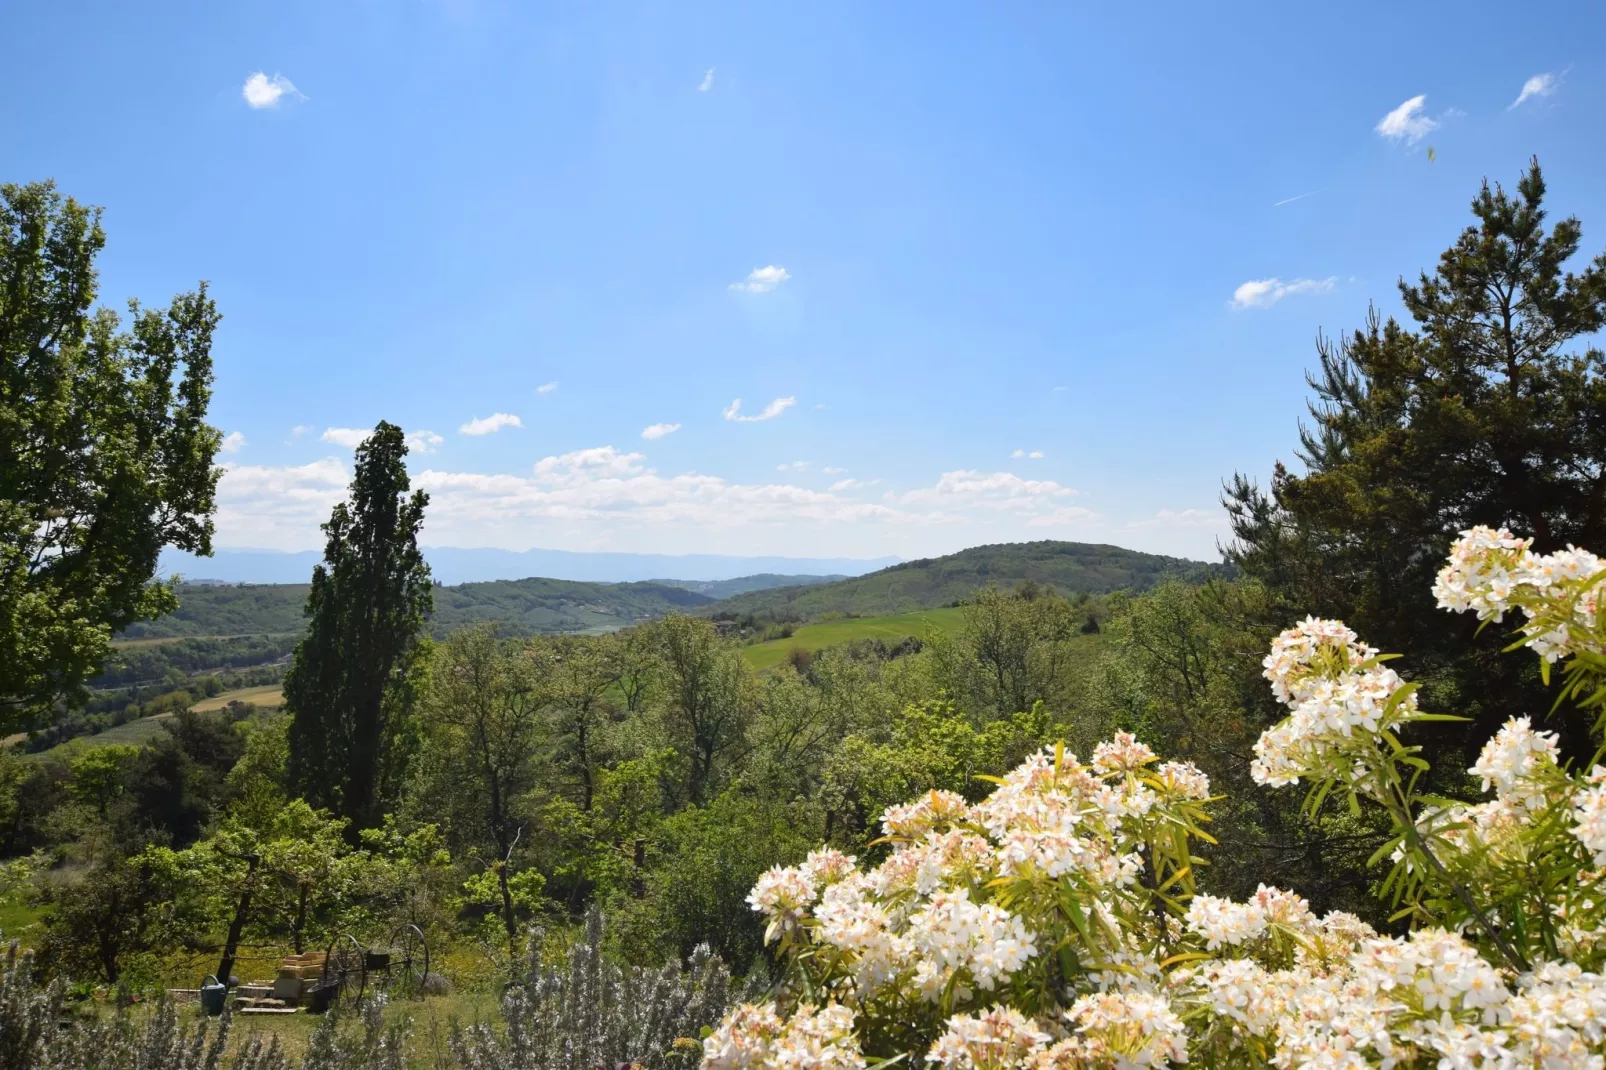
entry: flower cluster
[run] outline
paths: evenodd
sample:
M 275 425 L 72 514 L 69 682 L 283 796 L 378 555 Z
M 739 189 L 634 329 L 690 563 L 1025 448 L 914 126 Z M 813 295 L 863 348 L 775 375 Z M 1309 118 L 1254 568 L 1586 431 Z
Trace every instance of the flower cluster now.
M 1499 801 L 1510 801 L 1530 811 L 1540 809 L 1546 804 L 1543 773 L 1555 769 L 1558 750 L 1556 734 L 1532 730 L 1529 717 L 1511 718 L 1485 746 L 1470 772 L 1481 778 L 1483 790 L 1495 789 Z
M 1585 783 L 1589 786 L 1579 791 L 1573 798 L 1573 816 L 1576 821 L 1571 831 L 1586 849 L 1594 853 L 1594 865 L 1606 867 L 1606 766 L 1596 765 L 1585 779 Z
M 835 1003 L 819 1010 L 805 1003 L 783 1021 L 772 1004 L 740 1004 L 703 1041 L 703 1067 L 707 1070 L 856 1070 L 866 1066 L 854 1028 L 854 1014 L 850 1009 Z
M 1416 698 L 1394 671 L 1375 662 L 1378 651 L 1360 642 L 1354 632 L 1338 621 L 1309 618 L 1274 639 L 1271 652 L 1264 661 L 1264 673 L 1278 698 L 1291 708 L 1291 715 L 1257 740 L 1251 774 L 1257 783 L 1276 787 L 1294 783 L 1314 770 L 1330 768 L 1336 762 L 1349 769 L 1353 743 L 1370 739 L 1417 714 Z M 1367 770 L 1357 766 L 1350 771 L 1351 780 L 1363 779 Z
M 1531 552 L 1531 540 L 1517 538 L 1508 531 L 1480 526 L 1464 531 L 1452 547 L 1448 560 L 1438 575 L 1433 591 L 1439 607 L 1456 612 L 1474 611 L 1480 620 L 1501 621 L 1507 612 L 1520 608 L 1527 619 L 1522 629 L 1526 645 L 1551 663 L 1585 648 L 1599 652 L 1599 643 L 1584 637 L 1597 631 L 1600 580 L 1606 571 L 1606 563 L 1590 552 L 1570 547 L 1547 556 Z

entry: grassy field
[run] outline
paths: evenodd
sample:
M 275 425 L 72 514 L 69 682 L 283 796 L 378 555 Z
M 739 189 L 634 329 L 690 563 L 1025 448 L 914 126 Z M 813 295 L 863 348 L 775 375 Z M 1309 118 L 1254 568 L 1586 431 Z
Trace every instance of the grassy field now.
M 277 707 L 283 704 L 282 685 L 272 684 L 227 691 L 201 701 L 190 707 L 197 712 L 206 712 L 224 709 L 232 701 L 239 701 L 254 704 L 261 707 Z
M 813 651 L 857 639 L 879 639 L 890 644 L 909 636 L 927 639 L 934 634 L 951 634 L 962 626 L 963 610 L 959 608 L 942 608 L 892 616 L 843 619 L 799 626 L 792 637 L 752 645 L 743 649 L 744 657 L 755 670 L 763 671 L 780 664 L 793 649 Z

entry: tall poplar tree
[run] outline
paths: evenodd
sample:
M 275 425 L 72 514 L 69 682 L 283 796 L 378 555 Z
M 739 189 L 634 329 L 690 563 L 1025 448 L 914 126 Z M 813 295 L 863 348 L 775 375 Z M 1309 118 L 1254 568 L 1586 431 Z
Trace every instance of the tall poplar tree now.
M 424 619 L 433 608 L 431 575 L 416 542 L 429 496 L 422 491 L 412 492 L 404 461 L 408 451 L 401 428 L 382 421 L 358 449 L 349 503 L 338 504 L 323 529 L 327 537 L 323 563 L 315 567 L 305 612 L 309 620 L 307 635 L 297 646 L 284 686 L 285 705 L 292 715 L 289 739 L 291 777 L 304 798 L 348 818 L 352 832 L 377 825 L 404 774 L 416 734 L 413 717 L 422 660 Z

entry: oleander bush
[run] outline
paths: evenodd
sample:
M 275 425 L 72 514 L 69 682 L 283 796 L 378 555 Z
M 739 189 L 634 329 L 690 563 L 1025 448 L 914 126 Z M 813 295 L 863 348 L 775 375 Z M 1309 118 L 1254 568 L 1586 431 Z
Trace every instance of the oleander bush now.
M 1268 791 L 1306 784 L 1309 813 L 1331 805 L 1383 813 L 1393 833 L 1373 858 L 1392 931 L 1379 932 L 1350 913 L 1315 914 L 1297 892 L 1264 886 L 1243 903 L 1194 892 L 1212 801 L 1207 777 L 1189 763 L 1165 762 L 1129 733 L 1098 746 L 1087 763 L 1057 747 L 1032 755 L 977 804 L 938 790 L 884 813 L 886 857 L 873 867 L 827 847 L 763 875 L 749 897 L 787 969 L 773 1000 L 738 1005 L 703 1042 L 706 1069 L 857 1067 L 901 1061 L 959 1069 L 1162 1066 L 1600 1067 L 1606 1064 L 1606 887 L 1606 773 L 1601 750 L 1576 770 L 1560 757 L 1556 735 L 1515 716 L 1485 746 L 1471 772 L 1493 796 L 1477 802 L 1431 796 L 1418 790 L 1429 767 L 1412 741 L 1414 725 L 1456 718 L 1420 709 L 1415 689 L 1340 621 L 1309 619 L 1281 634 L 1263 663 L 1265 676 L 1289 714 L 1257 742 L 1252 776 Z M 1521 612 L 1517 643 L 1539 654 L 1547 677 L 1559 666 L 1561 696 L 1585 711 L 1606 711 L 1606 623 L 1596 611 L 1606 563 L 1579 549 L 1541 557 L 1508 532 L 1477 527 L 1457 541 L 1434 589 L 1441 607 L 1493 622 Z

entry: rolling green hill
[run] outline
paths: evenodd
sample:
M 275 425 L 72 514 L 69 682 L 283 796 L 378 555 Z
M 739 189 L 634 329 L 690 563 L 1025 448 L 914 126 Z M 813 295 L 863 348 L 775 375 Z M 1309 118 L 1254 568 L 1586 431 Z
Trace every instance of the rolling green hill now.
M 1051 586 L 1064 593 L 1100 594 L 1122 589 L 1145 589 L 1167 574 L 1199 579 L 1211 574 L 1225 574 L 1225 566 L 1143 553 L 1109 545 L 1042 541 L 979 546 L 943 557 L 906 562 L 873 573 L 828 584 L 751 592 L 722 600 L 701 611 L 718 619 L 816 620 L 827 614 L 867 617 L 888 616 L 953 605 L 989 583 L 1009 588 L 1027 580 Z

